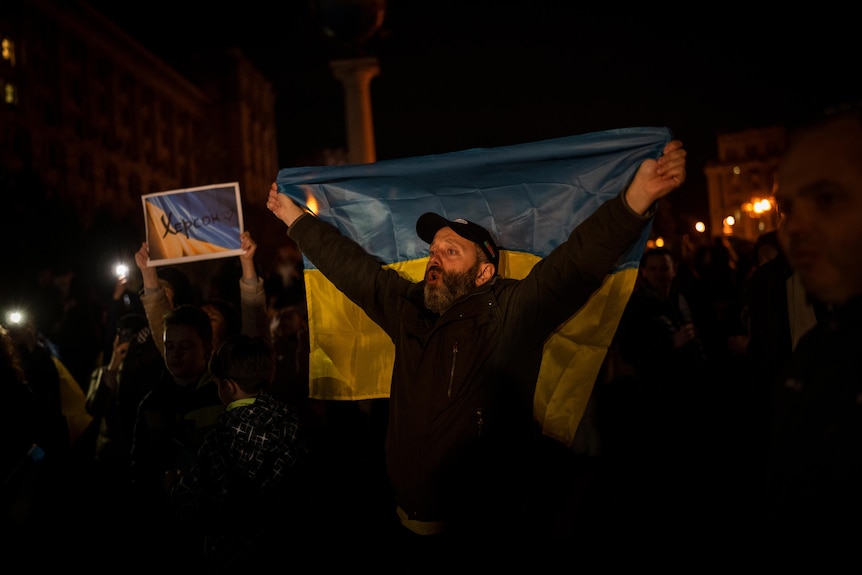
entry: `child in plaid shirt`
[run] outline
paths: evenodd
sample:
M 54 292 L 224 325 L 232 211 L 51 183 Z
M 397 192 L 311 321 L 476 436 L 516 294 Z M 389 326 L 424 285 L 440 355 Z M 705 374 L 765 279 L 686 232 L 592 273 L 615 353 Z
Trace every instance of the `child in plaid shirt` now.
M 263 338 L 240 335 L 228 339 L 216 349 L 209 362 L 209 371 L 217 383 L 219 395 L 226 408 L 217 425 L 205 438 L 191 471 L 180 478 L 172 490 L 171 501 L 180 519 L 189 522 L 204 539 L 204 563 L 210 572 L 227 572 L 267 564 L 266 550 L 274 543 L 304 532 L 306 515 L 302 510 L 308 509 L 307 472 L 310 449 L 296 410 L 267 393 L 274 373 L 274 358 L 270 344 Z

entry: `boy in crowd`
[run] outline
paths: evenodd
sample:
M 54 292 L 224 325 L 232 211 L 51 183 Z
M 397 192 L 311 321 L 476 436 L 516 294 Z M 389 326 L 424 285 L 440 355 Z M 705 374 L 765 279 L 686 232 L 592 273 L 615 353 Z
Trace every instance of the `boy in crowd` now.
M 296 537 L 307 530 L 306 517 L 301 511 L 308 502 L 308 493 L 303 481 L 306 476 L 309 446 L 295 409 L 267 393 L 273 377 L 275 366 L 271 346 L 264 338 L 238 335 L 230 338 L 217 348 L 209 363 L 209 372 L 217 384 L 219 397 L 226 408 L 217 425 L 205 438 L 190 472 L 181 477 L 173 489 L 171 502 L 178 516 L 204 538 L 204 559 L 208 568 L 220 572 L 230 572 L 256 565 L 263 567 L 270 564 L 266 549 L 278 549 L 277 542 L 296 541 Z

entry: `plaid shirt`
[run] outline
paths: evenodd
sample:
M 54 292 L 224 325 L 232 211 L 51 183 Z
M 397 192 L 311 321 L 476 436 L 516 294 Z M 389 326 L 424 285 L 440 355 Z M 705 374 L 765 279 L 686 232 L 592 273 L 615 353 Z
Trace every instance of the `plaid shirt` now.
M 310 453 L 309 443 L 301 429 L 298 415 L 294 409 L 269 394 L 260 393 L 253 403 L 230 408 L 220 416 L 218 425 L 205 438 L 191 471 L 181 479 L 171 493 L 172 504 L 180 519 L 192 522 L 206 536 L 209 559 L 224 560 L 223 553 L 242 554 L 254 546 L 257 532 L 267 523 L 260 519 L 278 510 L 288 512 L 303 495 L 301 481 L 305 470 L 303 465 Z

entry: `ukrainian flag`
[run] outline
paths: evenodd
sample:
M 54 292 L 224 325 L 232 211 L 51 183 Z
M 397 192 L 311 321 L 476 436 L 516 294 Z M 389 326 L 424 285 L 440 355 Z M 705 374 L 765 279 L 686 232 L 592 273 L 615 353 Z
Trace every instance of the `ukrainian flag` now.
M 150 257 L 154 263 L 176 263 L 188 257 L 238 253 L 241 246 L 239 237 L 242 231 L 241 208 L 237 201 L 237 183 L 215 186 L 175 190 L 146 195 L 143 200 Z
M 420 215 L 431 210 L 449 219 L 464 218 L 482 225 L 496 237 L 501 248 L 500 275 L 522 279 L 538 260 L 548 255 L 583 220 L 628 185 L 642 160 L 658 158 L 672 134 L 665 128 L 632 128 L 586 134 L 517 145 L 377 162 L 369 164 L 283 169 L 277 175 L 278 190 L 290 196 L 405 276 L 419 282 L 423 276 L 429 247 L 416 235 L 415 224 Z M 545 434 L 571 446 L 594 383 L 636 279 L 639 261 L 649 235 L 648 225 L 640 238 L 624 255 L 589 302 L 545 342 L 543 361 L 534 401 L 534 413 Z M 337 290 L 308 259 L 304 259 L 311 349 L 310 394 L 313 398 L 347 400 L 388 397 L 394 354 L 393 342 L 364 313 Z

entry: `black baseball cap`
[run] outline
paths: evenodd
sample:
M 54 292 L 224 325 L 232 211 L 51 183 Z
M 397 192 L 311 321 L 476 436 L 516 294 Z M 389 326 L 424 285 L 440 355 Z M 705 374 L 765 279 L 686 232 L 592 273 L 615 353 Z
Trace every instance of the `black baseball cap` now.
M 499 271 L 499 248 L 490 233 L 483 227 L 475 223 L 460 218 L 450 221 L 435 213 L 428 212 L 421 215 L 417 221 L 416 230 L 419 237 L 430 245 L 433 241 L 435 235 L 441 228 L 449 227 L 458 235 L 475 243 L 482 249 L 489 261 Z

